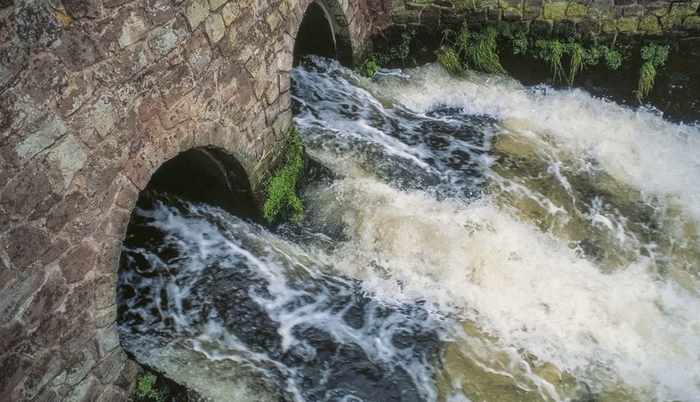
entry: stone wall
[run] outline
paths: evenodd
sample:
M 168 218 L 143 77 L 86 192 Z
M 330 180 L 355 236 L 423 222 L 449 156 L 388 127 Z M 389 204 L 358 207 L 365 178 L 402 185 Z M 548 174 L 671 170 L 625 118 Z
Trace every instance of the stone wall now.
M 0 269 L 0 401 L 98 401 L 124 400 L 139 368 L 121 350 L 115 324 L 115 283 L 121 244 L 135 200 L 157 167 L 182 151 L 201 146 L 218 147 L 241 162 L 255 191 L 277 156 L 291 122 L 289 73 L 296 34 L 309 0 L 17 0 L 0 0 Z M 361 52 L 376 17 L 361 0 L 321 0 L 346 30 L 355 53 Z
M 422 1 L 394 0 L 391 7 L 391 20 L 393 25 L 414 26 L 424 26 L 433 29 L 458 26 L 465 21 L 470 24 L 497 23 L 503 22 L 520 25 L 526 30 L 534 30 L 539 33 L 569 35 L 578 33 L 608 35 L 665 35 L 677 39 L 700 36 L 700 0 L 507 0 L 446 0 Z

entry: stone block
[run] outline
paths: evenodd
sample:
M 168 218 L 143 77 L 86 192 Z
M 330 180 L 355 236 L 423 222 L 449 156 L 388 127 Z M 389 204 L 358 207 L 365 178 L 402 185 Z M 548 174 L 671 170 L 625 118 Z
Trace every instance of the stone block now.
M 47 160 L 52 165 L 57 167 L 63 178 L 64 186 L 66 189 L 72 180 L 76 172 L 81 169 L 87 159 L 87 154 L 82 148 L 81 144 L 74 135 L 67 135 L 49 154 Z
M 214 14 L 210 14 L 205 23 L 205 31 L 211 43 L 216 43 L 223 38 L 225 31 L 225 26 L 223 18 L 220 14 L 212 13 Z
M 46 220 L 46 227 L 55 232 L 59 231 L 61 229 L 71 220 L 84 210 L 88 203 L 88 200 L 82 192 L 74 191 L 65 196 L 63 200 L 54 207 L 49 213 Z
M 503 20 L 510 22 L 520 21 L 522 19 L 522 15 L 521 11 L 513 8 L 511 8 L 503 11 Z
M 645 10 L 644 6 L 637 4 L 629 6 L 625 6 L 622 10 L 622 16 L 627 17 L 638 17 L 643 15 Z
M 45 350 L 38 351 L 38 356 L 33 357 L 32 366 L 27 375 L 25 381 L 22 385 L 21 395 L 27 400 L 33 400 L 39 393 L 39 391 L 55 377 L 59 374 L 63 363 L 60 354 L 55 350 Z
M 221 15 L 223 19 L 226 26 L 229 26 L 233 21 L 239 17 L 241 9 L 239 3 L 235 1 L 230 1 L 225 4 L 221 10 Z
M 62 28 L 62 24 L 49 9 L 44 1 L 40 0 L 15 0 L 15 9 L 14 30 L 17 37 L 17 45 L 24 50 L 32 53 L 49 45 L 56 39 Z
M 204 72 L 210 64 L 212 60 L 212 52 L 205 36 L 200 32 L 195 33 L 186 46 L 186 57 L 190 65 L 194 70 L 194 72 L 198 75 Z
M 76 111 L 91 98 L 95 88 L 93 78 L 91 74 L 77 74 L 68 83 L 57 103 L 59 113 L 65 118 L 69 116 Z
M 566 16 L 571 17 L 578 18 L 587 16 L 589 12 L 589 7 L 580 3 L 574 2 L 568 6 L 566 12 Z
M 67 132 L 67 128 L 63 120 L 56 114 L 50 113 L 42 116 L 27 126 L 23 135 L 24 139 L 20 142 L 15 150 L 21 161 L 30 159 L 43 150 L 51 146 L 56 140 Z
M 683 27 L 687 29 L 700 29 L 700 16 L 696 15 L 692 16 L 688 16 L 683 22 Z
M 189 117 L 189 103 L 184 101 L 180 102 L 170 109 L 159 114 L 161 124 L 164 129 L 168 130 L 173 128 L 190 118 Z
M 148 25 L 146 19 L 145 13 L 141 8 L 137 8 L 127 8 L 124 12 L 120 13 L 114 21 L 114 26 L 116 29 L 117 41 L 121 49 L 123 49 L 147 37 L 148 29 Z
M 214 11 L 217 10 L 223 6 L 229 0 L 209 0 L 210 10 Z
M 161 27 L 156 27 L 148 33 L 148 39 L 147 41 L 150 49 L 157 59 L 166 56 L 177 44 L 179 41 L 178 33 L 170 26 L 163 26 Z
M 619 32 L 632 33 L 636 32 L 637 27 L 639 23 L 639 19 L 636 17 L 623 17 L 618 20 L 617 24 L 617 28 Z
M 63 0 L 62 2 L 68 15 L 74 19 L 85 17 L 96 19 L 101 17 L 103 13 L 103 5 L 101 0 Z
M 614 0 L 614 5 L 617 6 L 624 6 L 629 5 L 636 4 L 637 0 Z
M 115 382 L 124 368 L 127 359 L 126 355 L 122 349 L 117 348 L 96 365 L 93 371 L 93 373 L 102 384 L 108 385 Z
M 54 51 L 68 68 L 74 71 L 80 71 L 102 60 L 106 57 L 106 53 L 102 47 L 90 34 L 85 26 L 78 24 L 74 24 L 64 29 L 61 34 L 60 41 Z
M 644 5 L 646 14 L 650 14 L 655 15 L 660 17 L 668 14 L 670 9 L 669 4 L 665 2 L 651 2 Z
M 65 280 L 63 278 L 60 271 L 54 267 L 46 276 L 45 281 L 39 291 L 34 294 L 28 307 L 24 312 L 21 320 L 30 328 L 35 328 L 44 315 L 53 311 L 59 307 L 68 291 Z
M 576 24 L 574 21 L 567 19 L 560 20 L 554 21 L 553 26 L 552 33 L 556 35 L 564 36 L 565 37 L 569 37 L 573 36 L 576 32 Z
M 14 317 L 20 308 L 41 286 L 44 280 L 44 272 L 35 266 L 30 268 L 26 268 L 21 270 L 15 269 L 16 274 L 13 281 L 3 287 L 0 299 L 0 325 L 8 324 Z M 9 346 L 15 346 L 18 342 L 9 342 Z M 2 239 L 4 244 L 6 239 Z M 30 258 L 38 258 L 33 256 Z
M 97 258 L 97 252 L 93 246 L 87 241 L 85 241 L 71 250 L 65 256 L 60 259 L 60 267 L 64 277 L 68 283 L 78 282 L 84 278 L 86 273 L 92 269 Z
M 176 102 L 189 92 L 195 88 L 196 84 L 192 70 L 187 64 L 183 63 L 182 65 L 172 69 L 166 74 L 161 83 L 160 88 L 163 100 L 167 108 L 171 108 Z M 165 124 L 162 126 L 167 128 Z
M 530 33 L 534 35 L 540 35 L 545 36 L 551 34 L 553 28 L 553 24 L 551 21 L 541 20 L 533 20 L 530 25 Z
M 150 23 L 155 26 L 160 26 L 171 20 L 178 13 L 178 9 L 172 0 L 147 0 L 147 16 Z
M 192 30 L 195 30 L 201 23 L 205 21 L 209 14 L 209 5 L 207 0 L 191 0 L 186 4 L 185 14 Z
M 638 30 L 644 33 L 648 34 L 657 35 L 662 33 L 662 29 L 659 21 L 659 17 L 652 15 L 645 15 L 640 17 L 638 28 Z
M 10 231 L 3 241 L 4 248 L 8 255 L 11 262 L 17 270 L 24 269 L 26 266 L 35 261 L 51 246 L 52 242 L 49 233 L 42 229 L 31 226 L 20 226 Z
M 163 102 L 159 90 L 148 91 L 144 96 L 143 99 L 138 106 L 138 111 L 140 118 L 141 122 L 146 122 L 150 120 L 154 116 L 166 110 L 166 108 Z
M 696 13 L 700 5 L 700 1 L 689 1 L 687 2 L 682 2 L 672 3 L 669 13 L 674 16 L 680 17 L 684 17 L 689 16 Z
M 283 21 L 283 19 L 280 14 L 275 10 L 274 10 L 268 14 L 266 18 L 266 21 L 271 32 L 275 32 L 280 26 Z
M 102 330 L 98 332 L 97 337 L 97 343 L 98 357 L 103 358 L 119 347 L 119 340 L 116 327 L 116 324 L 112 326 Z
M 89 402 L 96 401 L 100 395 L 103 387 L 101 385 L 94 377 L 90 376 L 72 388 L 63 400 L 65 402 Z
M 552 2 L 554 3 L 545 2 L 543 9 L 543 15 L 542 13 L 543 18 L 550 20 L 556 20 L 564 18 L 568 7 L 568 3 L 564 2 Z
M 680 26 L 682 19 L 680 16 L 669 13 L 670 14 L 660 17 L 660 21 L 663 29 L 666 30 L 671 29 L 677 26 Z

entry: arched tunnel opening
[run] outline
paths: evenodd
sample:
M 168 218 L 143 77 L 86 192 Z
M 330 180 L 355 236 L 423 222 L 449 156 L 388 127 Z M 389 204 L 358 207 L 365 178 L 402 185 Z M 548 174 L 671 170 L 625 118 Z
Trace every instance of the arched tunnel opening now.
M 253 198 L 250 184 L 245 171 L 240 163 L 232 156 L 217 148 L 202 148 L 190 149 L 179 154 L 166 162 L 154 172 L 142 196 L 152 196 L 152 192 L 173 196 L 186 201 L 217 206 L 234 215 L 255 220 L 260 220 L 260 213 Z
M 352 65 L 352 52 L 350 42 L 348 37 L 340 32 L 342 29 L 332 16 L 321 3 L 314 1 L 308 6 L 298 30 L 294 48 L 294 65 L 298 64 L 304 56 L 311 55 L 315 55 L 338 60 L 341 64 L 348 67 Z

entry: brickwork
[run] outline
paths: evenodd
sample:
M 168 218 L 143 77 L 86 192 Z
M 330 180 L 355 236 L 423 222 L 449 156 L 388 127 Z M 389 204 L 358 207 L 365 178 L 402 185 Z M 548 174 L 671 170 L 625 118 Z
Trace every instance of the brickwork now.
M 121 244 L 135 200 L 157 167 L 183 150 L 201 146 L 217 146 L 235 157 L 248 173 L 254 192 L 278 154 L 291 121 L 289 76 L 296 33 L 309 0 L 17 0 L 0 0 L 0 401 L 109 401 L 126 399 L 138 368 L 121 350 L 116 330 L 115 283 Z M 346 33 L 355 53 L 361 52 L 374 20 L 365 2 L 352 0 L 321 0 Z

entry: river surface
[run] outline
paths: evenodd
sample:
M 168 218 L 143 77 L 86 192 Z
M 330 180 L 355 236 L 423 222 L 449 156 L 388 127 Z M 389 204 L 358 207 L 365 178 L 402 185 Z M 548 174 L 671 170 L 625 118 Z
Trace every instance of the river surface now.
M 450 77 L 437 65 L 379 72 L 372 80 L 360 77 L 330 61 L 315 58 L 291 71 L 296 124 L 313 164 L 302 198 L 306 209 L 302 222 L 279 226 L 274 232 L 210 206 L 194 205 L 159 194 L 139 201 L 123 249 L 119 279 L 119 326 L 122 345 L 142 361 L 215 401 L 493 401 L 700 401 L 700 125 L 669 123 L 654 109 L 625 107 L 575 89 L 555 90 L 546 86 L 525 87 L 508 78 L 472 73 L 462 81 Z

